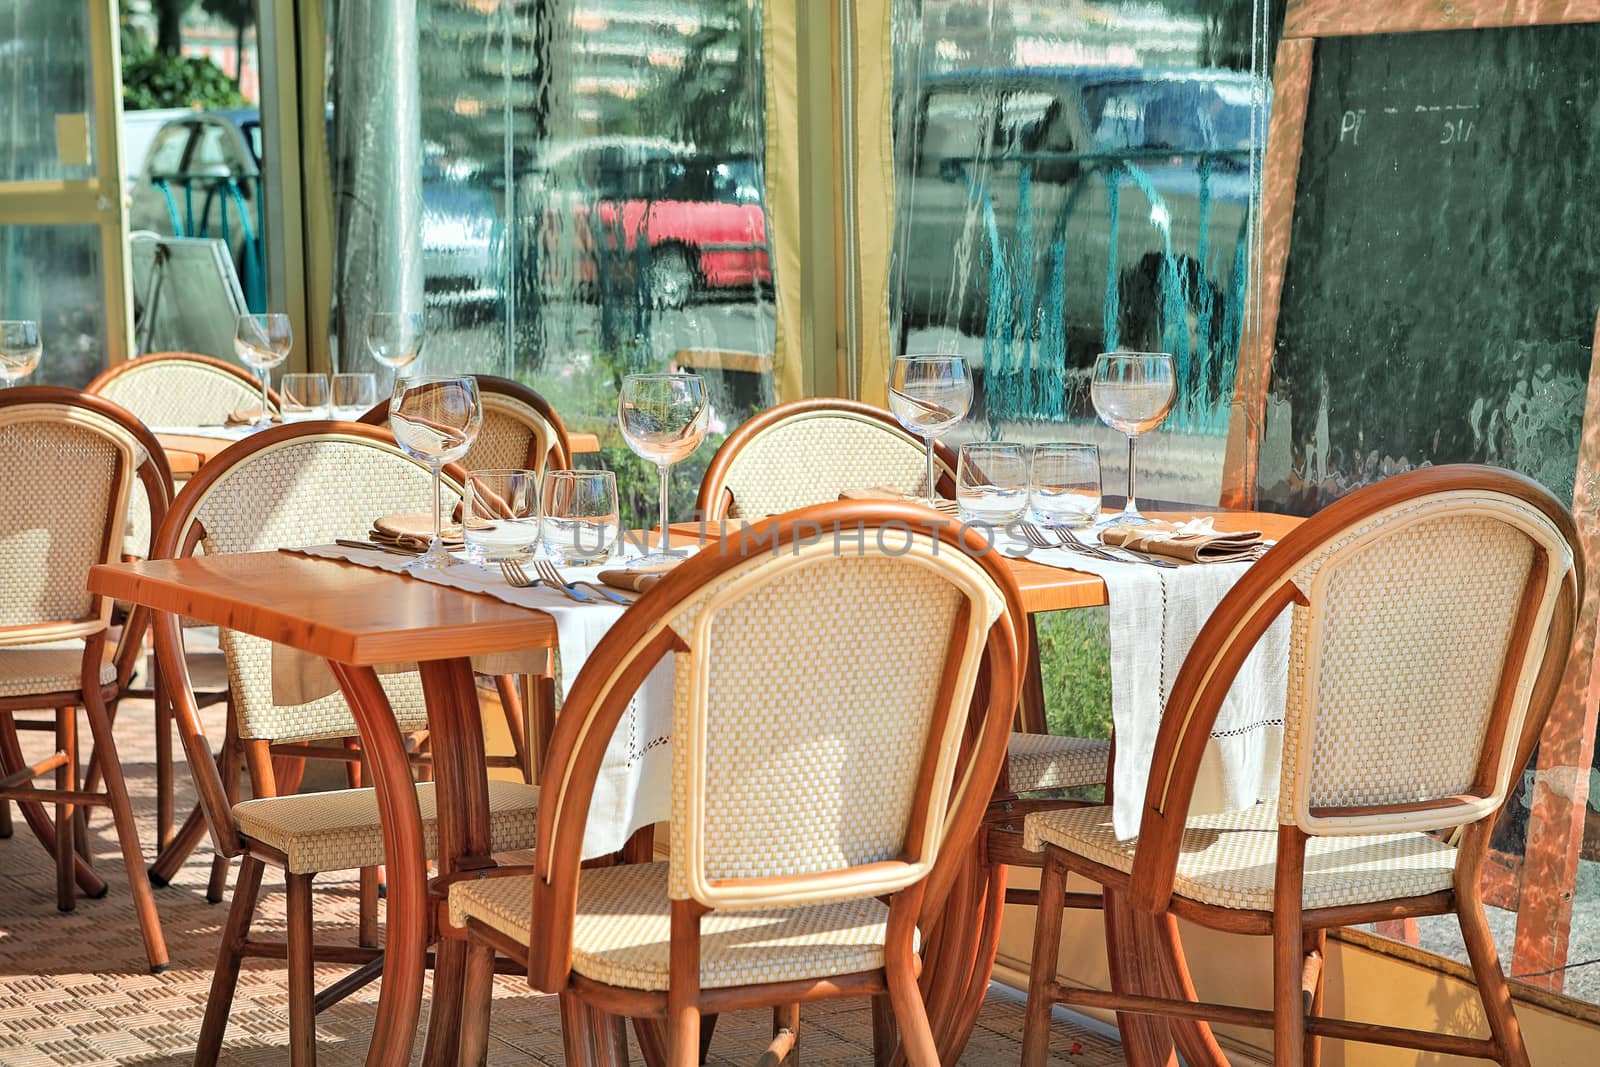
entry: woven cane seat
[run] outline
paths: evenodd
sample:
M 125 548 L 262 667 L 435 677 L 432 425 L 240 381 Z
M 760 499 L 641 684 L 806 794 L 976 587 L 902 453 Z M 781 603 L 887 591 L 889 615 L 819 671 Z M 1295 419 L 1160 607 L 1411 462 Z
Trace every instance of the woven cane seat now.
M 1007 756 L 1007 778 L 1010 790 L 1015 793 L 1103 785 L 1107 780 L 1111 748 L 1110 741 L 1039 734 L 1017 733 L 1009 738 Z
M 386 862 L 377 799 L 373 789 L 349 789 L 250 800 L 234 805 L 233 813 L 241 833 L 285 854 L 289 873 L 308 874 L 376 866 Z M 499 852 L 533 848 L 536 840 L 538 788 L 517 782 L 489 781 L 490 851 Z M 434 782 L 416 786 L 422 820 L 426 855 L 432 859 L 439 853 Z
M 25 696 L 79 691 L 83 661 L 83 641 L 55 642 L 48 645 L 0 648 L 0 697 Z M 99 682 L 104 687 L 116 682 L 116 669 L 114 663 L 106 662 L 101 665 Z
M 1425 833 L 1407 833 L 1312 837 L 1307 841 L 1303 905 L 1308 910 L 1380 902 L 1430 894 L 1452 889 L 1457 849 Z M 1178 895 L 1210 905 L 1231 909 L 1269 911 L 1273 908 L 1276 850 L 1279 825 L 1277 804 L 1264 803 L 1243 811 L 1191 816 L 1179 850 L 1174 888 Z M 1099 806 L 1030 814 L 1025 821 L 1024 845 L 1037 852 L 1049 843 L 1096 863 L 1128 873 L 1132 870 L 1137 839 L 1118 841 L 1112 826 L 1110 807 Z
M 701 988 L 722 988 L 834 976 L 882 968 L 888 907 L 873 897 L 811 906 L 750 911 L 712 911 L 701 920 Z M 600 983 L 630 989 L 661 991 L 668 989 L 670 950 L 670 907 L 667 862 L 585 870 L 581 873 L 573 942 L 572 970 Z M 470 917 L 525 945 L 530 941 L 532 878 L 523 876 L 453 883 L 449 899 L 452 923 L 463 926 Z

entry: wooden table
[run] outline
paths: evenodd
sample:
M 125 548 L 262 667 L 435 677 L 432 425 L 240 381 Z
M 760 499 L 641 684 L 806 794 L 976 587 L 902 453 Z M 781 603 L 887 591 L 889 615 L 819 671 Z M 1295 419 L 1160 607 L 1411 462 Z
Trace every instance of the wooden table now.
M 374 777 L 385 843 L 388 885 L 385 971 L 367 1064 L 400 1067 L 408 1062 L 418 1020 L 430 929 L 454 879 L 494 863 L 489 856 L 487 782 L 483 739 L 470 656 L 555 646 L 557 634 L 550 616 L 496 600 L 352 564 L 273 552 L 96 566 L 89 584 L 94 592 L 264 638 L 329 660 L 351 707 Z M 992 969 L 1004 894 L 1003 877 L 979 862 L 952 893 L 948 921 L 933 936 L 927 963 L 929 1012 L 942 1053 L 953 1063 L 972 1028 Z M 439 873 L 430 886 L 422 843 L 421 819 L 403 740 L 373 667 L 420 657 L 438 791 Z M 1106 586 L 1097 576 L 1020 560 L 1011 563 L 1030 613 L 1106 604 Z M 454 1063 L 464 944 L 448 937 L 439 943 L 426 1063 Z M 1231 512 L 1216 518 L 1222 529 L 1261 529 L 1270 537 L 1282 536 L 1298 519 Z M 1124 936 L 1157 956 L 1164 950 L 1150 931 L 1129 920 Z
M 209 460 L 233 443 L 234 439 L 180 434 L 156 433 L 157 440 L 162 446 L 174 476 L 180 479 L 191 477 Z M 597 435 L 586 433 L 573 433 L 568 436 L 573 456 L 595 454 L 601 450 Z

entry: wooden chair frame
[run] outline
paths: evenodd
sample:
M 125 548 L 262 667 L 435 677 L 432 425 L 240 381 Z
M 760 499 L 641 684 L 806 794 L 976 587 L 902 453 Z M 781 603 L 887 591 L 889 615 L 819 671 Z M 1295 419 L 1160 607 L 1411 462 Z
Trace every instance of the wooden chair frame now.
M 576 681 L 552 740 L 541 795 L 532 905 L 532 944 L 526 947 L 474 920 L 468 922 L 469 948 L 460 1063 L 482 1062 L 487 1042 L 490 979 L 497 951 L 526 962 L 531 985 L 560 995 L 565 1047 L 570 1063 L 625 1063 L 621 1018 L 633 1018 L 649 1062 L 688 1067 L 701 1061 L 701 1015 L 762 1006 L 774 1008 L 774 1054 L 781 1061 L 795 1045 L 800 1002 L 847 996 L 873 996 L 875 1040 L 883 1063 L 892 1047 L 892 1020 L 899 1021 L 908 1058 L 914 1064 L 936 1063 L 937 1057 L 917 981 L 920 963 L 913 950 L 913 935 L 936 917 L 955 881 L 964 845 L 976 835 L 1003 762 L 1026 651 L 1021 596 L 1006 567 L 988 555 L 982 537 L 911 504 L 850 502 L 821 505 L 764 521 L 720 552 L 705 551 L 668 574 L 607 634 Z M 711 908 L 690 898 L 671 903 L 671 978 L 668 992 L 647 992 L 604 985 L 575 974 L 571 967 L 582 841 L 595 782 L 610 737 L 640 683 L 666 653 L 687 647 L 664 621 L 680 605 L 760 552 L 782 553 L 828 530 L 873 530 L 884 526 L 928 532 L 942 547 L 972 555 L 1005 598 L 1006 609 L 988 632 L 944 824 L 931 858 L 914 846 L 928 825 L 935 777 L 932 749 L 924 756 L 904 860 L 929 862 L 926 875 L 887 893 L 890 910 L 884 969 L 830 978 L 708 990 L 699 989 L 699 923 Z M 866 889 L 906 862 L 894 861 L 789 880 L 809 891 Z M 961 715 L 952 702 L 965 636 L 956 637 L 941 683 L 947 701 L 937 716 Z M 716 883 L 719 891 L 763 892 L 763 885 Z
M 71 912 L 79 889 L 92 898 L 104 897 L 108 888 L 91 866 L 87 838 L 87 808 L 104 806 L 111 809 L 151 970 L 158 973 L 168 967 L 168 957 L 112 732 L 116 706 L 131 679 L 149 621 L 148 610 L 136 607 L 126 618 L 114 652 L 115 678 L 107 685 L 99 682 L 113 604 L 95 594 L 85 617 L 0 628 L 0 648 L 77 636 L 85 640 L 79 687 L 68 691 L 0 697 L 0 805 L 9 829 L 9 802 L 16 801 L 29 828 L 57 861 L 57 908 Z M 126 441 L 119 440 L 112 499 L 102 527 L 99 558 L 103 563 L 121 560 L 121 539 L 134 477 L 143 483 L 154 522 L 162 521 L 171 499 L 171 477 L 161 448 L 147 428 L 124 409 L 100 397 L 52 386 L 17 387 L 0 394 L 0 412 L 37 406 L 43 411 L 54 410 L 110 437 L 104 426 L 107 422 L 145 453 L 139 458 Z M 45 760 L 29 765 L 21 752 L 17 730 L 54 730 L 57 751 Z M 95 744 L 84 779 L 80 779 L 76 708 L 83 707 Z M 52 710 L 54 721 L 18 720 L 18 711 Z M 55 771 L 54 789 L 38 789 L 32 780 Z M 55 798 L 54 822 L 45 813 L 45 801 Z
M 344 745 L 277 743 L 239 738 L 234 714 L 229 715 L 221 755 L 214 754 L 199 715 L 184 656 L 181 619 L 169 612 L 152 612 L 154 640 L 160 668 L 167 681 L 175 720 L 200 801 L 175 843 L 189 850 L 209 828 L 216 854 L 211 889 L 218 894 L 230 859 L 242 859 L 195 1057 L 197 1066 L 217 1063 L 241 963 L 250 957 L 286 960 L 289 970 L 291 1057 L 296 1065 L 315 1062 L 315 1015 L 382 975 L 383 951 L 377 944 L 376 900 L 379 881 L 375 868 L 361 871 L 361 911 L 357 946 L 316 945 L 312 933 L 312 874 L 289 873 L 285 854 L 240 832 L 232 814 L 241 770 L 248 770 L 254 798 L 288 795 L 298 790 L 306 759 L 323 758 L 346 762 L 350 787 L 361 787 L 361 750 L 352 737 Z M 194 513 L 208 490 L 240 462 L 262 450 L 309 436 L 329 436 L 397 448 L 388 430 L 358 423 L 308 420 L 260 431 L 223 452 L 191 479 L 160 526 L 152 546 L 152 559 L 181 558 L 191 556 L 206 534 Z M 250 936 L 262 875 L 268 865 L 286 870 L 288 934 L 287 942 L 264 942 Z M 313 989 L 315 963 L 353 964 L 356 969 L 318 993 Z M 447 464 L 443 473 L 457 487 L 465 477 L 458 464 Z M 490 766 L 515 765 L 514 757 L 489 757 Z
M 1317 1064 L 1323 1037 L 1483 1058 L 1523 1067 L 1529 1062 L 1484 912 L 1480 877 L 1494 819 L 1506 802 L 1506 780 L 1528 763 L 1565 670 L 1585 582 L 1573 519 L 1548 492 L 1532 480 L 1504 470 L 1471 466 L 1443 466 L 1405 473 L 1349 495 L 1297 528 L 1253 567 L 1226 597 L 1201 632 L 1174 684 L 1157 738 L 1132 872 L 1125 873 L 1047 844 L 1030 980 L 1023 1064 L 1041 1066 L 1047 1054 L 1050 1008 L 1053 1003 L 1272 1029 L 1277 1064 Z M 1273 911 L 1249 911 L 1214 906 L 1175 894 L 1175 874 L 1193 791 L 1214 722 L 1233 680 L 1253 646 L 1287 607 L 1309 603 L 1292 580 L 1302 566 L 1345 532 L 1385 510 L 1428 495 L 1473 492 L 1520 501 L 1542 513 L 1567 543 L 1571 560 L 1552 608 L 1543 591 L 1555 561 L 1537 548 L 1472 789 L 1468 794 L 1415 804 L 1365 805 L 1358 809 L 1310 809 L 1308 820 L 1353 828 L 1365 819 L 1404 823 L 1408 818 L 1462 827 L 1453 890 L 1406 899 L 1307 910 L 1300 906 L 1308 832 L 1295 823 L 1279 826 Z M 1274 1009 L 1270 1011 L 1198 1001 L 1185 971 L 1179 979 L 1181 998 L 1074 989 L 1055 981 L 1065 881 L 1069 873 L 1087 877 L 1173 929 L 1173 915 L 1225 932 L 1272 936 L 1274 944 Z M 1355 924 L 1450 913 L 1459 919 L 1492 1035 L 1487 1039 L 1459 1037 L 1321 1016 L 1325 931 Z M 1541 657 L 1516 745 L 1492 743 L 1510 729 L 1530 649 L 1537 650 L 1541 611 L 1549 611 Z M 1202 1026 L 1203 1062 L 1226 1063 L 1207 1028 Z

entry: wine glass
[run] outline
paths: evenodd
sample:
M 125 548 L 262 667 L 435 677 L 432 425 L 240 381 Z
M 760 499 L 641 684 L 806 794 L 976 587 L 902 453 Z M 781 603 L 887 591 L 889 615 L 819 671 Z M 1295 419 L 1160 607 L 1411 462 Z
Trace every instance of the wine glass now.
M 433 477 L 432 539 L 426 552 L 410 563 L 410 569 L 434 569 L 448 565 L 452 561 L 441 535 L 442 513 L 442 466 L 464 456 L 475 440 L 482 423 L 483 411 L 476 380 L 468 376 L 402 378 L 396 382 L 389 408 L 389 424 L 398 444 L 408 454 L 429 464 Z
M 1150 521 L 1138 513 L 1135 496 L 1135 444 L 1138 436 L 1160 425 L 1172 408 L 1175 397 L 1175 377 L 1172 357 L 1165 353 L 1116 352 L 1099 354 L 1096 361 L 1091 386 L 1092 403 L 1100 419 L 1109 426 L 1128 436 L 1127 495 L 1124 511 L 1101 525 L 1141 525 Z
M 937 438 L 960 422 L 966 416 L 973 399 L 973 387 L 966 360 L 960 355 L 903 355 L 894 357 L 891 365 L 888 397 L 890 410 L 906 431 L 925 439 L 927 457 L 926 502 L 929 507 L 936 507 L 936 480 L 934 470 L 934 446 Z
M 284 362 L 290 352 L 293 336 L 289 316 L 281 313 L 243 315 L 238 319 L 235 341 L 235 352 L 241 361 L 256 371 L 261 383 L 262 396 L 260 412 L 253 426 L 260 429 L 271 425 L 268 395 L 270 369 Z
M 37 367 L 42 349 L 38 324 L 32 320 L 0 320 L 0 380 L 6 388 L 30 374 Z
M 646 564 L 673 561 L 686 553 L 670 549 L 669 532 L 668 472 L 671 465 L 693 453 L 705 436 L 710 414 L 703 378 L 690 374 L 639 374 L 624 376 L 619 397 L 618 418 L 624 439 L 633 452 L 658 466 L 660 474 L 659 520 L 661 533 L 658 550 L 637 561 Z
M 348 421 L 357 421 L 376 404 L 377 396 L 376 375 L 369 373 L 342 373 L 333 375 L 331 399 L 334 417 Z
M 367 315 L 365 345 L 374 360 L 391 368 L 397 381 L 401 370 L 415 361 L 421 352 L 425 337 L 423 314 L 419 312 L 374 311 Z

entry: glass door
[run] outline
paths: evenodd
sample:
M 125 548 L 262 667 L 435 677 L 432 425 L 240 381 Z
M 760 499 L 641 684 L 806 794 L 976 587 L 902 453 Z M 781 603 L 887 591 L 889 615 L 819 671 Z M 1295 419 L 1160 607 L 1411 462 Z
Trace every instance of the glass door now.
M 118 134 L 121 112 L 118 47 L 114 0 L 0 0 L 0 93 L 8 102 L 0 122 L 0 318 L 34 318 L 40 323 L 44 352 L 39 367 L 25 383 L 82 386 L 109 363 L 128 357 L 129 341 L 123 167 Z

